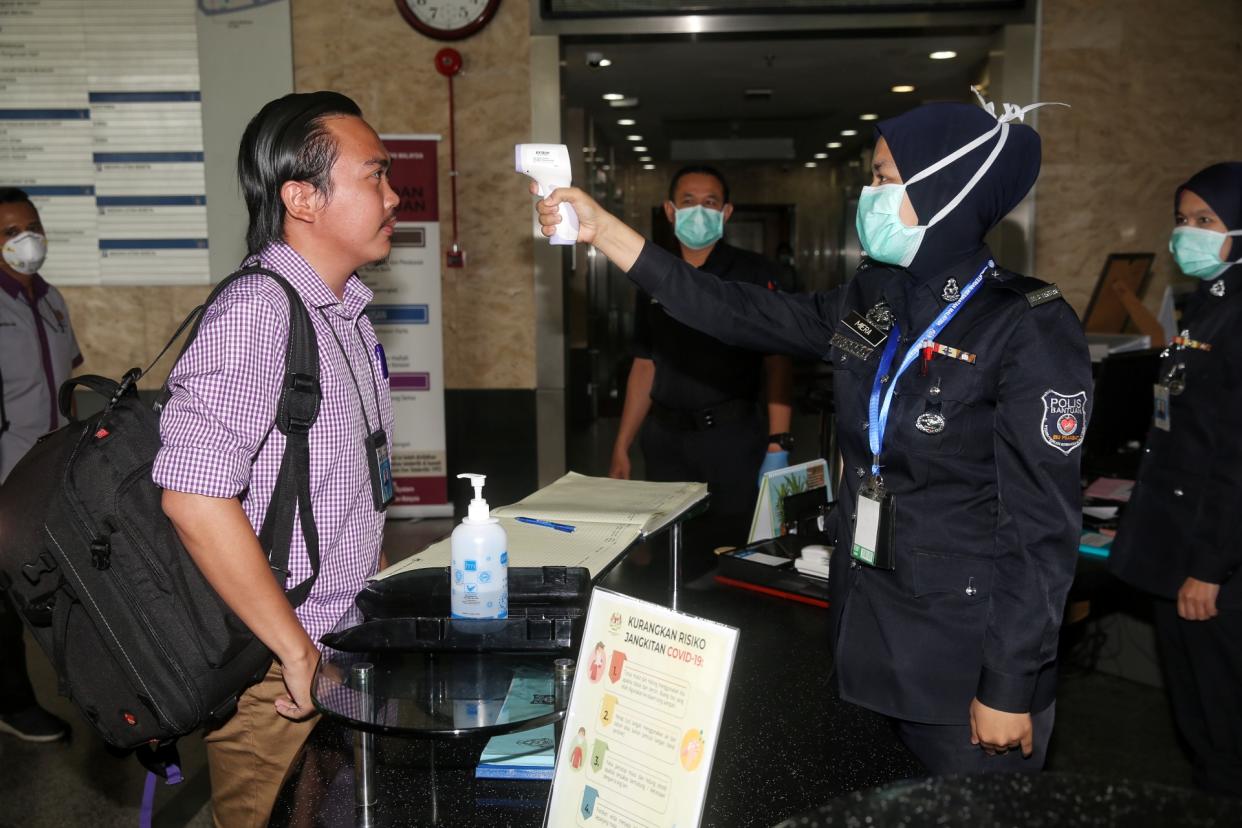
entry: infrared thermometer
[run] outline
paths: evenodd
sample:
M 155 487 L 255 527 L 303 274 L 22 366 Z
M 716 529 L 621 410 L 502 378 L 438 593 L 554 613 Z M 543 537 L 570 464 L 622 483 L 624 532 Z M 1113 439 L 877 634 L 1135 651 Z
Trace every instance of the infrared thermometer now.
M 572 177 L 568 147 L 563 144 L 517 144 L 515 148 L 515 168 L 517 172 L 526 175 L 537 183 L 539 197 L 547 197 L 554 189 L 570 186 Z M 555 228 L 555 233 L 549 237 L 550 243 L 556 245 L 572 245 L 577 241 L 579 224 L 577 216 L 572 206 L 563 202 L 557 207 L 562 220 Z

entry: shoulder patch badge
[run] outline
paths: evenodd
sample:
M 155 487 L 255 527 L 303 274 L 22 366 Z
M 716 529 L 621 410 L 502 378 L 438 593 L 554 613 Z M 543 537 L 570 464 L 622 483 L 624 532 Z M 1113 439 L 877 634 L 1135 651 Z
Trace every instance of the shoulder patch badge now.
M 1025 293 L 1025 297 L 1031 307 L 1033 308 L 1054 300 L 1060 297 L 1061 293 L 1058 286 L 1054 284 L 1050 284 Z
M 1065 395 L 1050 389 L 1042 394 L 1043 414 L 1041 425 L 1041 436 L 1044 442 L 1068 455 L 1080 446 L 1085 435 L 1087 414 L 1086 409 L 1087 396 L 1084 390 L 1071 395 Z

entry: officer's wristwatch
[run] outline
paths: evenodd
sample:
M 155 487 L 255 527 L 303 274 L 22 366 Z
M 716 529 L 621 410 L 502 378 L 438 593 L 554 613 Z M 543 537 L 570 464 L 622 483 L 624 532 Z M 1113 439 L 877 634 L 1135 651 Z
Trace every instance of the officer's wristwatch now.
M 794 443 L 794 439 L 791 433 L 787 432 L 770 434 L 768 440 L 769 444 L 774 444 L 779 445 L 782 450 L 788 451 L 792 450 Z

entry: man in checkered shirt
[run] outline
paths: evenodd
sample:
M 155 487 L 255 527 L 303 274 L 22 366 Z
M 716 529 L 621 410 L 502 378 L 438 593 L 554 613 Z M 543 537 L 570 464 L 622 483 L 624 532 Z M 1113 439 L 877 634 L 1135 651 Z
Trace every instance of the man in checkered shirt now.
M 291 94 L 266 105 L 249 124 L 241 141 L 238 170 L 249 213 L 248 261 L 284 275 L 301 297 L 313 325 L 320 358 L 322 405 L 309 435 L 311 503 L 319 538 L 321 569 L 307 600 L 294 611 L 270 568 L 256 534 L 269 507 L 286 440 L 274 426 L 290 325 L 288 299 L 278 283 L 262 275 L 242 278 L 225 290 L 205 313 L 197 337 L 170 374 L 171 398 L 161 414 L 161 448 L 154 464 L 153 480 L 164 489 L 163 506 L 197 566 L 228 606 L 272 651 L 276 659 L 266 678 L 243 693 L 234 717 L 206 735 L 216 826 L 265 826 L 283 779 L 314 725 L 310 686 L 320 655 L 315 642 L 332 627 L 379 565 L 384 515 L 372 495 L 367 438 L 381 428 L 392 446 L 392 413 L 382 352 L 363 310 L 373 296 L 354 271 L 389 254 L 398 198 L 388 182 L 389 155 L 352 100 L 334 92 Z M 289 584 L 301 583 L 311 571 L 302 530 L 295 525 L 289 560 Z

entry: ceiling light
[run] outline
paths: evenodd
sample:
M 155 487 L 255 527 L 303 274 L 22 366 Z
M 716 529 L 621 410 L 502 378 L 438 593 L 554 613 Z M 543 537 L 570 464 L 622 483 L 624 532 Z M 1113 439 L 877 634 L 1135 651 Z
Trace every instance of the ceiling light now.
M 858 135 L 857 130 L 851 129 L 843 129 L 840 134 L 844 137 L 852 137 Z
M 862 121 L 874 121 L 878 119 L 878 114 L 874 113 L 866 113 L 860 115 L 859 118 Z
M 652 157 L 647 155 L 638 157 L 639 162 L 648 162 L 652 161 Z
M 632 126 L 636 124 L 636 121 L 633 119 L 626 118 L 620 119 L 615 123 L 620 126 Z
M 915 91 L 916 87 L 912 85 L 903 84 L 901 85 L 895 85 L 891 88 L 891 92 L 896 93 L 911 93 Z
M 597 66 L 601 68 L 605 68 L 612 65 L 612 60 L 605 58 L 598 60 Z
M 621 93 L 606 93 L 601 97 L 606 101 L 620 101 L 624 99 L 625 95 Z
M 641 142 L 644 138 L 640 135 L 635 134 L 631 134 L 626 136 L 626 140 L 634 142 Z
M 814 161 L 805 162 L 804 167 L 809 168 L 816 168 L 818 164 Z
M 826 144 L 828 149 L 838 149 L 842 147 L 842 142 L 837 141 L 833 141 Z
M 632 149 L 637 152 L 644 153 L 648 151 L 648 148 L 645 146 L 634 146 Z
M 943 60 L 952 59 L 957 57 L 957 52 L 950 50 L 945 50 L 941 51 L 936 51 L 929 54 L 929 58 L 935 60 Z
M 656 168 L 657 167 L 653 164 L 644 164 L 643 167 L 644 170 L 655 170 Z
M 820 160 L 828 158 L 828 153 L 821 152 L 819 153 L 815 153 L 813 157 Z

